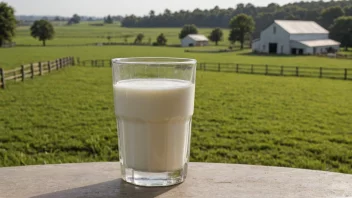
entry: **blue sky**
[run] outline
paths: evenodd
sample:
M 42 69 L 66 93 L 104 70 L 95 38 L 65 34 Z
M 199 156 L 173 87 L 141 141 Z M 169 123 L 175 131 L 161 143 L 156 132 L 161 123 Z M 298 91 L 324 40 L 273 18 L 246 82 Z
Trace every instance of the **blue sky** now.
M 145 15 L 149 13 L 149 11 L 153 9 L 157 13 L 162 12 L 167 8 L 173 11 L 182 9 L 187 10 L 192 10 L 196 8 L 205 9 L 209 9 L 214 7 L 217 5 L 221 8 L 235 7 L 239 3 L 251 3 L 257 6 L 263 6 L 273 2 L 280 4 L 284 4 L 298 1 L 296 0 L 249 0 L 245 1 L 237 0 L 219 0 L 215 1 L 209 0 L 1 0 L 2 2 L 6 2 L 16 9 L 16 15 L 51 15 L 70 16 L 77 12 L 79 15 L 100 16 L 105 16 L 109 14 L 116 15 L 124 15 L 128 14 Z

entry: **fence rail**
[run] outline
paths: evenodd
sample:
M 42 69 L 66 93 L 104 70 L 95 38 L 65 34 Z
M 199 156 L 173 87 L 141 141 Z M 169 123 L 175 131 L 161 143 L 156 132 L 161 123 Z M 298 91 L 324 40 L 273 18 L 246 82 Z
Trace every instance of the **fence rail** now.
M 293 66 L 276 65 L 262 64 L 253 64 L 231 63 L 200 62 L 197 66 L 197 70 L 207 71 L 224 72 L 230 72 L 250 74 L 255 74 L 273 76 L 286 76 L 305 77 L 328 78 L 333 79 L 352 80 L 352 68 L 344 68 L 322 67 L 315 67 Z M 98 67 L 111 66 L 111 60 L 104 59 L 92 60 L 87 60 L 81 61 L 77 57 L 77 63 L 82 66 L 93 66 Z
M 12 81 L 16 82 L 20 81 L 24 82 L 26 78 L 32 78 L 32 79 L 36 76 L 40 76 L 45 74 L 50 73 L 55 70 L 58 70 L 66 67 L 75 65 L 75 61 L 74 57 L 63 57 L 65 58 L 61 58 L 54 60 L 46 61 L 21 65 L 21 67 L 10 70 L 5 70 L 1 68 L 0 69 L 0 88 L 5 89 L 6 85 L 8 81 Z

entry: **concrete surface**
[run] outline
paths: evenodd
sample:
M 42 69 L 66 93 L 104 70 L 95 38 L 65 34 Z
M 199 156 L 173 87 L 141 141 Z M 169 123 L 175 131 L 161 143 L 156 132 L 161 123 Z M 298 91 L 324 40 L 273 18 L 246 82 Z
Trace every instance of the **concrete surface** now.
M 243 165 L 227 164 L 191 163 L 189 167 L 188 176 L 185 182 L 177 186 L 157 188 L 149 188 L 133 186 L 122 181 L 120 177 L 119 163 L 115 162 L 109 162 L 107 163 L 94 163 L 72 164 L 49 165 L 16 167 L 0 168 L 0 197 L 7 198 L 35 197 L 36 198 L 53 198 L 61 197 L 65 198 L 76 197 L 94 198 L 99 197 L 103 198 L 118 197 L 169 197 L 230 197 L 253 198 L 292 198 L 301 197 L 308 198 L 312 197 L 317 198 L 352 198 L 352 175 L 327 172 L 298 169 L 271 167 Z

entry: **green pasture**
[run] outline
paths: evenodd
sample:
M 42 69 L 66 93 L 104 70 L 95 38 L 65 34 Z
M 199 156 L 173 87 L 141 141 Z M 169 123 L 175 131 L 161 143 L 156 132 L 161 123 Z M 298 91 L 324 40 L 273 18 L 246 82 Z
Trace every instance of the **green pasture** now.
M 54 39 L 47 42 L 48 45 L 62 45 L 85 44 L 97 43 L 104 42 L 108 42 L 107 37 L 108 36 L 112 37 L 111 38 L 110 42 L 125 42 L 125 38 L 126 36 L 129 43 L 133 43 L 135 38 L 139 32 L 145 35 L 143 42 L 148 42 L 151 38 L 151 43 L 156 41 L 157 36 L 163 32 L 168 41 L 167 44 L 180 44 L 180 39 L 179 41 L 178 35 L 182 27 L 178 28 L 127 28 L 121 27 L 116 24 L 112 24 L 101 26 L 93 26 L 89 24 L 94 24 L 97 22 L 93 22 L 89 23 L 85 23 L 76 25 L 66 26 L 68 25 L 54 26 L 56 34 Z M 17 36 L 13 39 L 17 44 L 28 45 L 41 45 L 41 43 L 30 36 L 29 26 L 22 26 L 17 28 Z M 223 28 L 224 34 L 224 41 L 219 43 L 220 44 L 228 46 L 229 44 L 228 39 L 227 41 L 229 30 Z M 212 29 L 210 28 L 200 28 L 198 33 L 209 35 Z
M 198 71 L 197 76 L 196 97 L 192 133 L 191 161 L 255 164 L 303 168 L 352 173 L 352 102 L 352 81 L 287 77 L 275 77 L 217 72 L 204 72 Z M 8 83 L 7 89 L 0 91 L 0 166 L 11 166 L 37 164 L 99 161 L 118 161 L 118 149 L 111 79 L 111 67 L 100 68 L 75 66 L 66 68 L 41 77 L 27 80 L 23 83 Z
M 33 62 L 52 60 L 58 58 L 68 56 L 80 57 L 81 60 L 102 59 L 110 59 L 116 57 L 157 56 L 196 58 L 198 62 L 233 63 L 260 64 L 264 64 L 292 66 L 326 67 L 339 68 L 352 68 L 352 61 L 345 59 L 338 59 L 322 57 L 308 56 L 264 56 L 252 55 L 249 50 L 220 53 L 198 53 L 184 52 L 188 48 L 168 47 L 136 46 L 88 46 L 66 47 L 26 47 L 0 48 L 0 68 L 9 69 L 18 67 L 22 64 L 27 64 Z M 208 49 L 212 48 L 219 49 L 225 49 L 220 47 L 211 47 L 197 48 L 198 49 Z
M 191 161 L 255 164 L 303 168 L 352 173 L 352 81 L 289 77 L 279 77 L 218 72 L 197 72 L 197 80 L 195 112 L 193 126 L 191 157 Z M 111 78 L 111 68 L 107 67 L 99 68 L 87 66 L 76 66 L 62 69 L 43 76 L 17 83 L 9 81 L 5 90 L 0 89 L 0 166 L 77 162 L 104 161 L 118 161 L 118 151 L 115 118 L 113 112 L 113 104 Z M 352 60 L 307 56 L 264 56 L 254 55 L 248 50 L 220 53 L 184 52 L 188 48 L 172 47 L 132 46 L 66 46 L 71 45 L 107 42 L 106 36 L 112 36 L 111 42 L 124 42 L 124 37 L 129 35 L 128 42 L 132 42 L 138 33 L 145 33 L 145 43 L 151 38 L 153 43 L 159 33 L 165 33 L 169 44 L 179 44 L 178 35 L 181 28 L 122 28 L 117 25 L 91 26 L 87 23 L 70 26 L 56 24 L 56 38 L 47 42 L 48 47 L 34 46 L 26 47 L 0 48 L 0 68 L 7 70 L 33 62 L 46 61 L 68 56 L 78 57 L 82 60 L 107 59 L 122 57 L 155 56 L 196 58 L 198 62 L 260 64 L 292 66 L 343 68 L 352 69 Z M 42 45 L 29 35 L 29 27 L 19 27 L 14 41 L 19 45 Z M 225 49 L 229 46 L 228 41 L 224 41 L 218 46 L 191 48 L 196 50 Z M 208 35 L 211 29 L 201 28 L 200 33 Z M 227 40 L 228 30 L 226 30 L 224 39 Z

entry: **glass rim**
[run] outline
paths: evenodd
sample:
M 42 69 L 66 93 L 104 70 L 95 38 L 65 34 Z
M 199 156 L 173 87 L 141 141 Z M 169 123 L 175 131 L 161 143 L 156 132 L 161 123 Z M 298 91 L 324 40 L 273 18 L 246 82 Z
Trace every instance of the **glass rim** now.
M 122 64 L 147 65 L 186 65 L 195 64 L 198 62 L 194 59 L 187 58 L 167 57 L 129 57 L 125 58 L 116 58 L 112 59 L 112 63 Z

